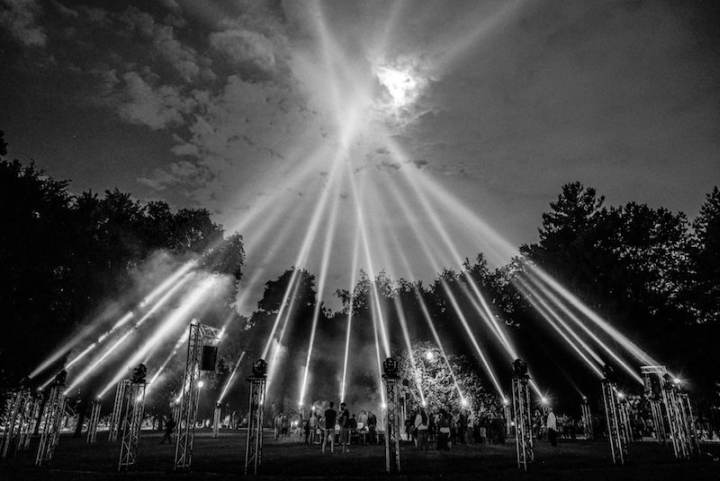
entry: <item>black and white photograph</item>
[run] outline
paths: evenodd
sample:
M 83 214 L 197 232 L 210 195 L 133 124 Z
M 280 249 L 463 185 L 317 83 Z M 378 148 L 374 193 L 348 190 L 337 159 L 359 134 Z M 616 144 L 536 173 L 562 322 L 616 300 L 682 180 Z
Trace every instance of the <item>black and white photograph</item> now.
M 328 480 L 720 480 L 720 1 L 699 0 L 0 0 L 0 479 L 37 481 Z

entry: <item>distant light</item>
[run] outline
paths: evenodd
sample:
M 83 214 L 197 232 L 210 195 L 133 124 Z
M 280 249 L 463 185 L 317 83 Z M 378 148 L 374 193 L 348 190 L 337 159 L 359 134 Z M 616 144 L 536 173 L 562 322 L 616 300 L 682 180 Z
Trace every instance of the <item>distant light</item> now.
M 433 361 L 435 358 L 435 353 L 432 351 L 428 350 L 425 354 L 425 359 L 428 361 Z
M 625 394 L 621 391 L 620 390 L 617 394 L 619 399 L 623 399 L 625 396 Z
M 673 379 L 673 383 L 676 385 L 679 385 L 683 383 L 682 379 L 676 377 L 676 378 Z
M 503 398 L 502 402 L 504 406 L 508 406 L 510 403 L 510 402 L 507 398 Z
M 387 408 L 387 405 L 384 401 L 380 406 L 383 410 Z
M 541 396 L 541 404 L 545 405 L 549 404 L 549 401 L 547 397 L 543 396 L 542 398 Z
M 511 421 L 511 426 L 515 426 L 515 422 L 513 421 Z
M 311 408 L 312 411 L 314 412 L 316 409 L 317 408 L 313 405 Z
M 197 386 L 200 390 L 201 389 L 203 388 L 205 384 L 204 381 L 200 380 L 201 381 L 198 381 Z
M 461 404 L 463 407 L 467 407 L 469 404 L 468 400 L 464 398 L 461 400 Z
M 427 402 L 426 400 L 422 400 L 421 404 L 422 404 L 423 407 L 426 407 L 427 406 Z

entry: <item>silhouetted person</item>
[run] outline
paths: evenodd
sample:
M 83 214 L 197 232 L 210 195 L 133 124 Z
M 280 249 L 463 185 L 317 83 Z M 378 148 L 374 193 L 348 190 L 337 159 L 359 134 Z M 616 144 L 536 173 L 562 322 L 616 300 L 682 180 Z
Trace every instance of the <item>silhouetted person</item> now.
M 557 420 L 552 408 L 549 408 L 549 412 L 547 418 L 546 424 L 548 435 L 548 440 L 552 446 L 557 446 Z
M 164 444 L 166 440 L 172 445 L 172 435 L 175 427 L 175 423 L 172 417 L 169 417 L 165 423 L 165 428 L 163 437 L 161 439 L 160 444 Z
M 329 408 L 324 412 L 325 424 L 325 436 L 323 440 L 322 449 L 323 454 L 325 451 L 326 444 L 329 437 L 330 445 L 330 452 L 333 453 L 334 451 L 334 444 L 335 428 L 337 416 L 337 411 L 333 409 L 334 403 L 330 401 Z

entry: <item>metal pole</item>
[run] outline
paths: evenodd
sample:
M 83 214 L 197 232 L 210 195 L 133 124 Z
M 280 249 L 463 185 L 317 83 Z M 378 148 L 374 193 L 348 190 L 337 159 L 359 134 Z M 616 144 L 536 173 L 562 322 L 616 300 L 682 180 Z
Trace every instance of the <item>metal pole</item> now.
M 222 412 L 221 404 L 217 403 L 214 410 L 213 427 L 213 438 L 217 438 L 219 434 L 220 425 Z
M 88 422 L 88 426 L 86 442 L 89 444 L 93 444 L 96 442 L 97 432 L 101 408 L 102 408 L 102 404 L 99 399 L 95 399 L 92 403 L 92 407 L 90 417 Z
M 534 453 L 532 435 L 532 421 L 530 409 L 530 396 L 528 387 L 529 377 L 526 363 L 520 359 L 516 359 L 513 363 L 512 391 L 513 413 L 515 426 L 516 454 L 518 468 L 527 471 L 528 463 L 534 461 Z
M 244 474 L 258 474 L 262 461 L 263 433 L 263 423 L 264 403 L 267 369 L 267 363 L 262 358 L 253 363 L 252 374 L 248 379 L 250 386 L 249 399 L 248 422 L 245 456 Z
M 146 385 L 145 382 L 145 366 L 141 364 L 135 371 L 132 382 L 126 392 L 126 406 L 125 415 L 122 419 L 122 425 L 121 429 L 122 433 L 118 466 L 118 471 L 124 471 L 136 463 L 137 455 L 137 451 L 144 415 L 144 402 Z M 137 371 L 142 370 L 142 375 Z
M 386 472 L 401 472 L 400 449 L 400 438 L 401 432 L 400 417 L 398 412 L 399 404 L 398 390 L 399 368 L 398 362 L 392 358 L 387 358 L 383 364 L 384 373 L 383 376 L 386 392 L 385 436 L 386 454 Z
M 130 384 L 130 380 L 124 379 L 117 384 L 112 413 L 109 424 L 108 441 L 113 441 L 117 440 L 120 420 L 123 410 L 123 405 L 125 397 L 125 393 Z
M 55 379 L 51 388 L 41 423 L 40 428 L 40 438 L 35 463 L 38 466 L 45 465 L 51 461 L 53 457 L 55 449 L 58 443 L 62 420 L 65 408 L 65 401 L 63 390 L 65 383 L 66 374 L 63 370 Z

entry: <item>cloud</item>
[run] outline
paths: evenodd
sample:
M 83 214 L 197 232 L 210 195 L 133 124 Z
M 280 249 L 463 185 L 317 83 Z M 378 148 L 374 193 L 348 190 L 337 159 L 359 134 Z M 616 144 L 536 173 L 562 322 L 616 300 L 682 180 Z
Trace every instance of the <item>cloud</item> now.
M 120 20 L 133 31 L 150 40 L 155 51 L 187 82 L 194 80 L 201 72 L 201 63 L 205 60 L 200 58 L 194 49 L 184 44 L 176 38 L 174 27 L 157 22 L 151 15 L 134 7 L 130 7 L 121 15 Z
M 37 17 L 41 12 L 40 6 L 33 0 L 0 0 L 0 27 L 5 29 L 17 40 L 26 46 L 43 47 L 46 45 L 47 37 L 45 30 L 36 23 Z
M 264 71 L 269 72 L 275 68 L 276 62 L 273 44 L 270 39 L 259 33 L 239 28 L 236 28 L 210 34 L 209 41 L 212 48 L 223 55 L 229 60 L 236 65 L 252 64 Z
M 165 85 L 156 88 L 147 83 L 138 72 L 128 72 L 122 76 L 125 86 L 124 101 L 119 107 L 119 115 L 128 122 L 145 125 L 154 130 L 158 130 L 169 126 L 183 123 L 184 115 L 190 113 L 195 105 L 195 100 L 191 97 L 183 96 L 177 87 Z

